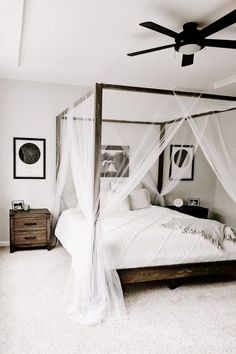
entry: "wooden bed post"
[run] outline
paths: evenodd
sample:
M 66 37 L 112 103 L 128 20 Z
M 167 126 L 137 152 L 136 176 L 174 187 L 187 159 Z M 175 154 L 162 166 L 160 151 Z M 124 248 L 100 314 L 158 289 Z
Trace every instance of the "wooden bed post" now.
M 164 168 L 164 149 L 163 151 L 160 155 L 158 161 L 158 184 L 157 189 L 160 194 L 163 186 Z M 165 125 L 163 122 L 160 126 L 160 141 L 164 139 L 165 137 Z
M 96 201 L 99 196 L 100 190 L 100 180 L 101 158 L 101 146 L 102 124 L 102 103 L 103 85 L 98 83 L 96 83 L 95 96 L 95 129 L 94 160 L 94 202 Z M 99 199 L 97 211 L 97 216 L 96 221 L 98 217 L 100 212 L 100 197 Z

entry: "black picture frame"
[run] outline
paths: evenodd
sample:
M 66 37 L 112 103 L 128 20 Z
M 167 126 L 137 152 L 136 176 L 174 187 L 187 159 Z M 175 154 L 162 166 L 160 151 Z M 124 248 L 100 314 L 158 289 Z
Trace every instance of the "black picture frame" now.
M 13 137 L 13 179 L 46 179 L 46 138 L 35 138 Z M 23 148 L 24 153 L 21 152 Z
M 170 180 L 191 181 L 194 179 L 194 160 L 195 162 L 194 153 L 194 145 L 189 145 L 171 144 L 170 147 L 170 159 L 169 178 Z M 190 161 L 188 165 L 184 167 L 185 169 L 186 167 L 186 173 L 185 177 L 181 178 L 175 178 L 175 175 L 176 169 L 183 168 L 183 167 L 181 165 L 186 158 L 186 154 L 189 154 L 190 158 L 189 156 Z M 180 153 L 180 161 L 179 159 L 180 166 L 177 166 L 175 161 L 175 157 L 177 153 Z M 182 159 L 181 155 L 185 157 Z M 185 154 L 182 153 L 185 152 Z M 182 150 L 183 152 L 180 151 Z
M 198 197 L 188 197 L 187 200 L 187 205 L 190 206 L 198 206 L 199 208 L 200 204 L 200 198 Z

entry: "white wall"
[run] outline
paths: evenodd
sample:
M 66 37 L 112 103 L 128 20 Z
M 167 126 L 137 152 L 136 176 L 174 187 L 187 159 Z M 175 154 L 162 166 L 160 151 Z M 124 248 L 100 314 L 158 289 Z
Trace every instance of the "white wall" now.
M 22 199 L 32 207 L 45 208 L 52 209 L 54 197 L 55 177 L 55 155 L 56 115 L 58 114 L 80 97 L 87 90 L 85 87 L 50 84 L 46 84 L 8 80 L 0 80 L 0 166 L 1 171 L 0 176 L 0 241 L 9 241 L 9 231 L 8 229 L 9 219 L 8 215 L 12 200 Z M 27 137 L 46 138 L 46 180 L 13 179 L 13 137 Z

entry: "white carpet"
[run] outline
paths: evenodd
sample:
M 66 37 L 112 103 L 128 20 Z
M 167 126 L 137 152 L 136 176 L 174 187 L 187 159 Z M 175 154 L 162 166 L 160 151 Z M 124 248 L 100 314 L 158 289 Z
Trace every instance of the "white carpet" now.
M 116 353 L 175 354 L 196 353 L 213 354 L 236 353 L 236 281 L 218 282 L 196 282 L 181 286 L 173 291 L 169 290 L 164 283 L 157 283 L 127 286 L 125 290 L 125 299 L 129 314 L 129 319 L 117 322 L 106 322 L 94 327 L 86 327 L 75 323 L 66 317 L 61 301 L 63 288 L 70 261 L 69 257 L 63 248 L 58 248 L 50 252 L 45 250 L 23 251 L 10 254 L 8 248 L 0 248 L 0 354 L 71 354 L 86 353 L 101 354 Z

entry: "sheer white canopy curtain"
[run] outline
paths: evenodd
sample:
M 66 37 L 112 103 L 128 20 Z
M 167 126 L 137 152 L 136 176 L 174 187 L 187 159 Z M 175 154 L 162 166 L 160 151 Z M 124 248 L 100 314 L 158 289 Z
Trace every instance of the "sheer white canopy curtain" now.
M 187 117 L 187 121 L 195 138 L 197 145 L 199 145 L 204 155 L 223 188 L 233 201 L 236 202 L 236 186 L 235 182 L 236 174 L 236 160 L 232 154 L 232 142 L 228 141 L 227 136 L 222 135 L 223 127 L 227 122 L 227 111 L 236 108 L 236 102 L 213 100 L 205 100 L 204 103 L 205 111 L 215 112 L 214 115 L 205 114 L 204 116 L 193 119 L 191 111 L 188 111 L 180 97 L 177 94 L 176 97 L 184 115 Z
M 220 127 L 215 118 L 192 118 L 194 114 L 206 111 L 207 104 L 202 102 L 200 95 L 194 95 L 190 97 L 180 97 L 176 94 L 160 95 L 135 92 L 122 92 L 116 91 L 111 94 L 109 89 L 103 97 L 103 112 L 101 134 L 101 141 L 99 140 L 95 116 L 95 92 L 90 90 L 75 106 L 70 108 L 61 116 L 60 143 L 60 164 L 57 177 L 55 206 L 54 215 L 56 220 L 62 211 L 68 208 L 76 208 L 80 213 L 83 233 L 73 235 L 77 240 L 78 249 L 74 250 L 72 245 L 67 244 L 67 249 L 71 250 L 72 258 L 71 267 L 65 290 L 65 303 L 69 314 L 78 322 L 88 324 L 96 324 L 107 318 L 120 319 L 126 317 L 126 312 L 121 284 L 110 254 L 102 248 L 103 231 L 102 226 L 102 221 L 107 215 L 126 208 L 129 195 L 141 182 L 153 196 L 153 201 L 164 206 L 164 195 L 174 188 L 178 182 L 172 183 L 166 178 L 160 195 L 157 189 L 158 169 L 158 160 L 163 151 L 168 147 L 176 133 L 188 137 L 190 132 L 186 127 L 187 121 L 192 131 L 191 140 L 195 146 L 200 146 L 211 166 L 227 192 L 236 200 L 236 191 L 232 181 L 236 174 L 228 150 L 220 133 Z M 100 166 L 100 181 L 96 179 L 96 166 Z M 167 123 L 161 135 L 163 123 Z M 185 138 L 181 138 L 181 144 L 185 142 Z M 227 107 L 233 108 L 230 101 Z M 97 188 L 101 189 L 100 193 L 96 193 Z
M 193 120 L 188 118 L 188 122 L 209 164 L 213 170 L 225 191 L 231 198 L 236 203 L 236 182 L 235 184 L 236 170 L 235 157 L 233 157 L 231 151 L 229 142 L 227 140 L 227 136 L 224 137 L 222 133 L 222 129 L 221 125 L 226 123 L 227 119 L 224 120 L 220 119 L 223 113 L 219 113 L 215 119 L 207 119 L 201 118 Z

